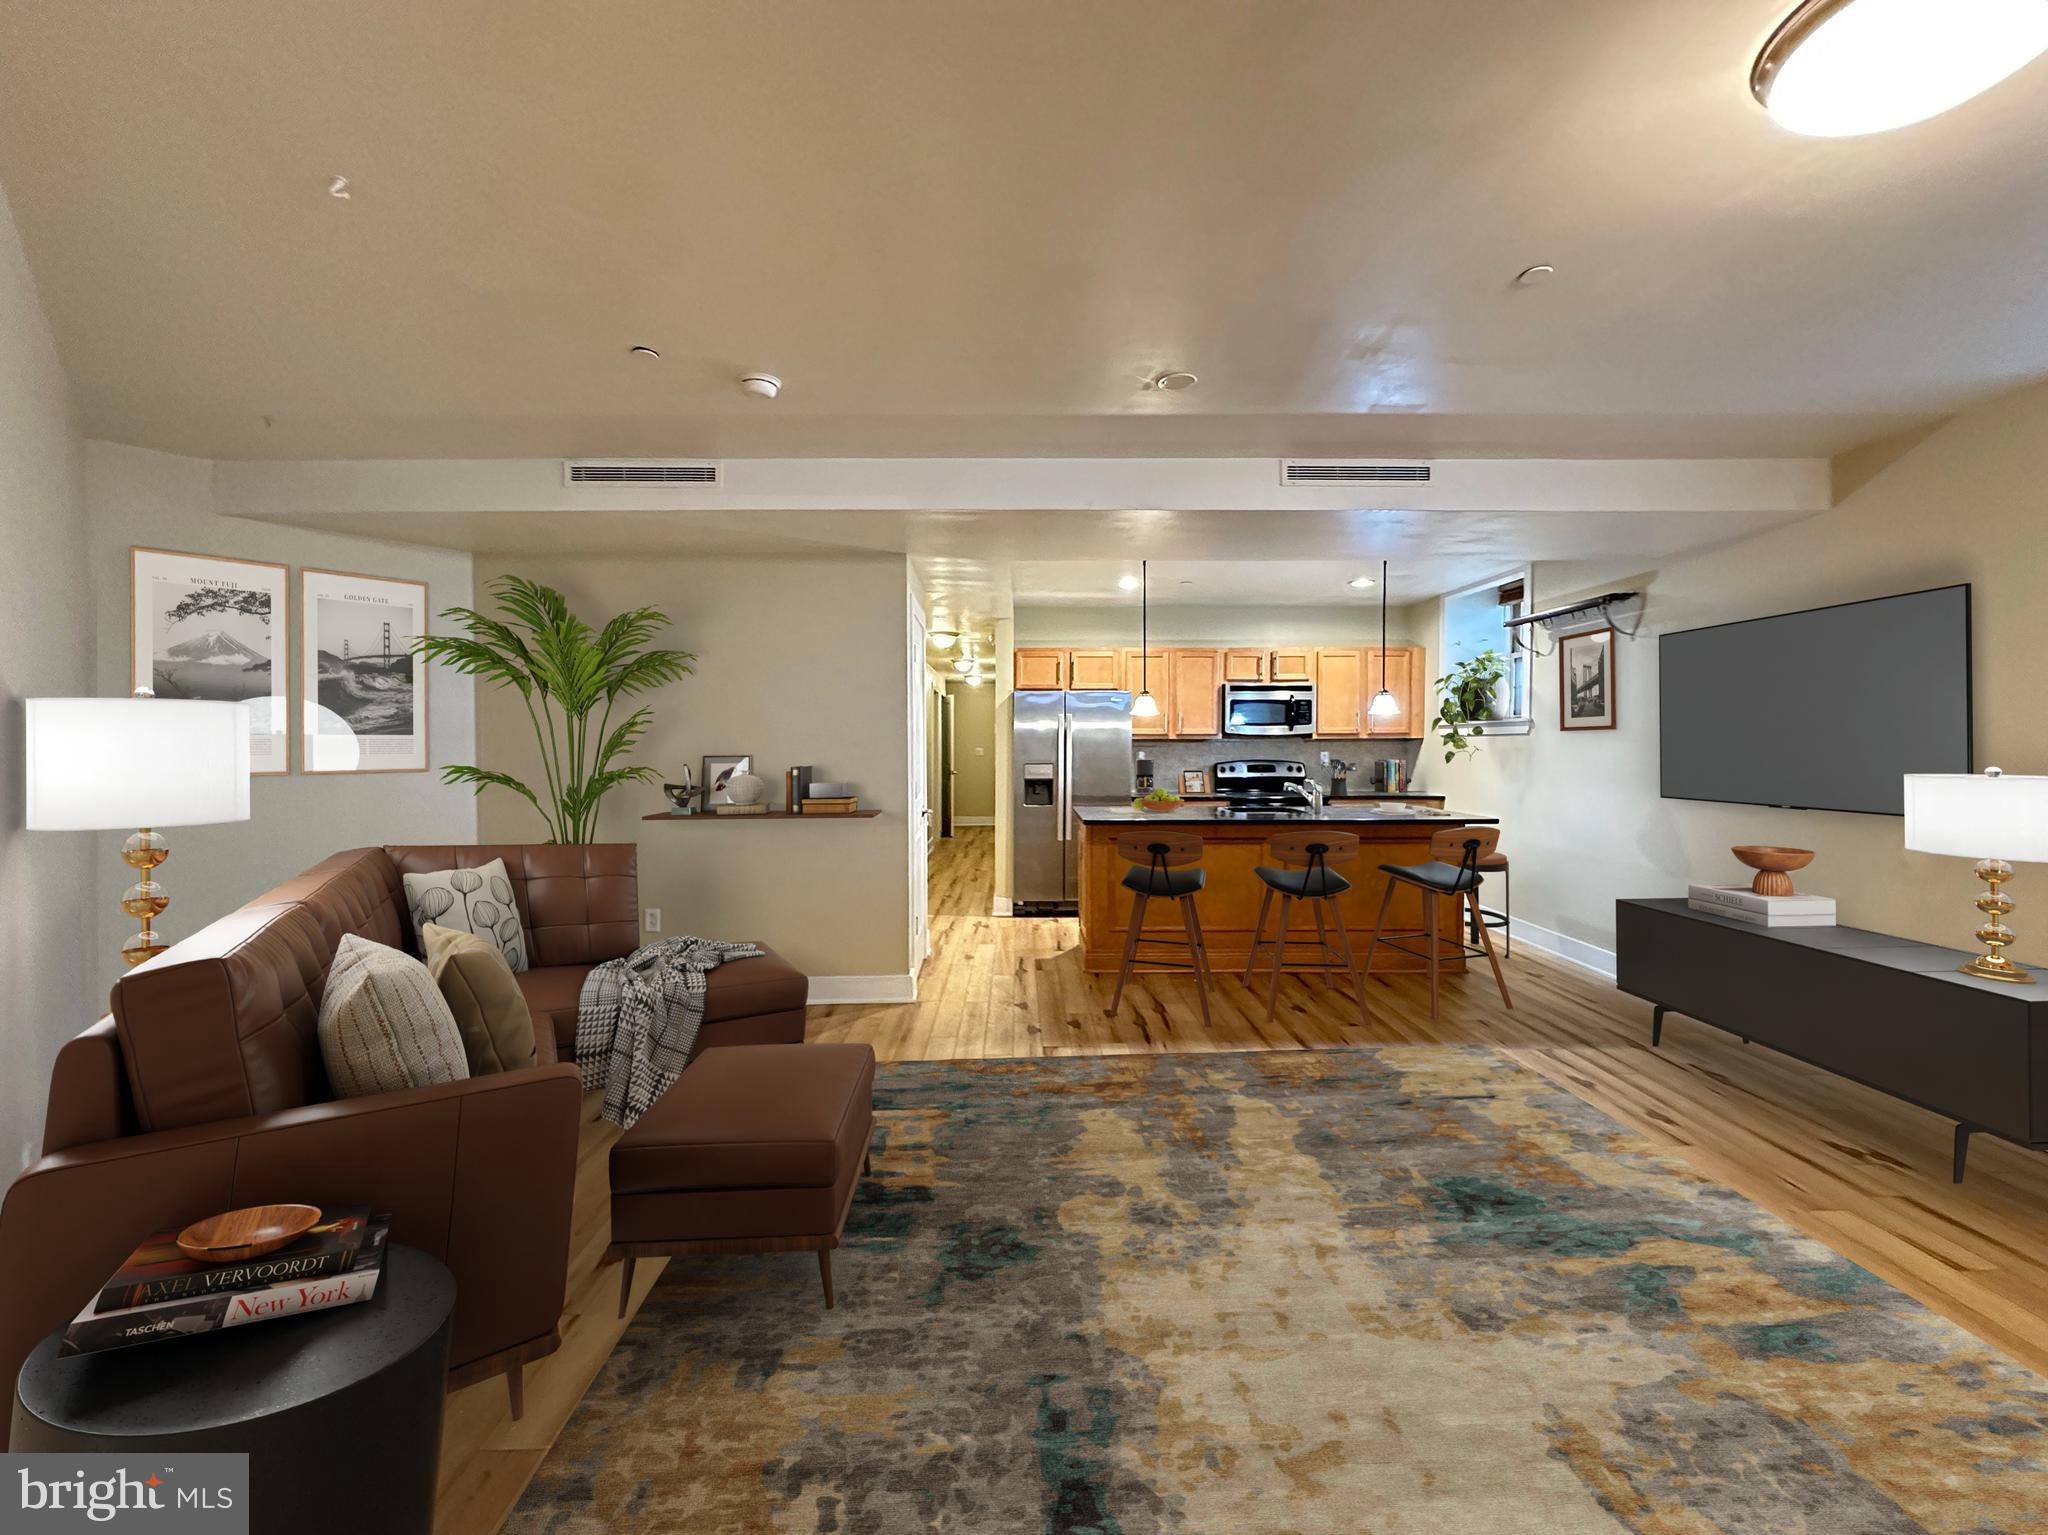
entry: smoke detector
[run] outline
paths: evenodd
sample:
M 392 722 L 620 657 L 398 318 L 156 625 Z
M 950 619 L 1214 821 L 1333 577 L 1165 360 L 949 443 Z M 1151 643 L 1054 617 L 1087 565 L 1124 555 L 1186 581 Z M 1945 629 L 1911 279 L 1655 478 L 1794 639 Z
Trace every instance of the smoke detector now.
M 772 374 L 756 373 L 743 376 L 739 381 L 741 389 L 747 394 L 763 399 L 772 400 L 777 397 L 782 386 L 781 380 Z
M 1151 381 L 1151 387 L 1158 390 L 1173 392 L 1183 391 L 1194 386 L 1199 381 L 1196 374 L 1182 370 L 1169 370 L 1159 374 Z

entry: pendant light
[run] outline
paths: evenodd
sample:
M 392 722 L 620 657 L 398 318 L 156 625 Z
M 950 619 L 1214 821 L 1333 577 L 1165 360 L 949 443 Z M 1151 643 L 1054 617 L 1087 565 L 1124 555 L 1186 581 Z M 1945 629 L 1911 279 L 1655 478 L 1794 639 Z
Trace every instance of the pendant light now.
M 1159 717 L 1161 710 L 1156 698 L 1149 692 L 1149 562 L 1141 562 L 1141 688 L 1132 701 L 1131 714 L 1134 719 L 1153 719 Z
M 2028 0 L 1803 0 L 1771 36 L 1752 67 L 1751 90 L 1779 124 L 1790 132 L 1816 137 L 1843 137 L 1887 131 L 1936 117 L 1991 89 L 2048 49 L 2048 5 Z
M 1388 564 L 1383 560 L 1380 585 L 1381 669 L 1381 688 L 1372 698 L 1366 711 L 1370 719 L 1388 719 L 1401 713 L 1401 705 L 1388 686 L 1387 617 L 1387 586 Z

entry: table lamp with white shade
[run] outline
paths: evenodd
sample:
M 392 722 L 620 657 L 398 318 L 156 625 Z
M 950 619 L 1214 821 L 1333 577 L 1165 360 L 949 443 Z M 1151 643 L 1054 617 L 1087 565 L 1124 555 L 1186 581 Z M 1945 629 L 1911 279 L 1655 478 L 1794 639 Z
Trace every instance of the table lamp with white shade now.
M 249 820 L 250 712 L 247 703 L 136 698 L 37 698 L 26 700 L 26 828 L 33 830 L 114 830 L 139 827 L 123 846 L 122 859 L 140 874 L 120 903 L 142 926 L 123 944 L 122 957 L 130 966 L 150 959 L 167 947 L 151 926 L 168 905 L 168 893 L 151 875 L 169 854 L 158 828 Z
M 2015 906 L 2000 890 L 2013 876 L 2012 860 L 2048 864 L 2048 776 L 2007 775 L 1994 766 L 1982 774 L 1904 775 L 1905 846 L 1910 850 L 1977 859 L 1975 873 L 1989 888 L 1974 904 L 1986 919 L 1975 935 L 1988 952 L 1958 968 L 1967 975 L 2017 983 L 2034 983 L 2035 975 L 2002 953 L 2015 936 L 2002 920 Z

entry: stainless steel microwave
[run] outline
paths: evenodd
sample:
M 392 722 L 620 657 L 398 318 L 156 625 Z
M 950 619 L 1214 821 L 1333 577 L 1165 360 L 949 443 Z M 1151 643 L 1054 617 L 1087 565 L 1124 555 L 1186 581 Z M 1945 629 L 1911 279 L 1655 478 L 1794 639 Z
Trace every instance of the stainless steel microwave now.
M 1312 684 L 1226 684 L 1223 693 L 1224 715 L 1223 735 L 1240 737 L 1313 736 L 1315 725 L 1315 690 Z

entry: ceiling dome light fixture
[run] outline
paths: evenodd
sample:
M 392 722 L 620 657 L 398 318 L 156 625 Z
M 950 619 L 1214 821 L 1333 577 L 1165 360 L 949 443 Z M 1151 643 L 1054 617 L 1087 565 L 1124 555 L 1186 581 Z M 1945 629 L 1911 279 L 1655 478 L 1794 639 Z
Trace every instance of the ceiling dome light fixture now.
M 1382 670 L 1381 687 L 1371 700 L 1366 711 L 1369 719 L 1382 720 L 1397 716 L 1401 711 L 1399 700 L 1392 694 L 1388 682 L 1387 617 L 1387 562 L 1383 561 L 1380 584 L 1381 602 L 1381 644 Z
M 1149 690 L 1149 562 L 1141 562 L 1140 584 L 1141 598 L 1141 689 L 1132 699 L 1131 714 L 1134 719 L 1157 719 L 1161 713 L 1160 705 Z
M 1151 387 L 1158 390 L 1176 392 L 1187 390 L 1198 383 L 1198 376 L 1194 373 L 1182 370 L 1168 370 L 1156 375 L 1151 382 Z
M 749 395 L 768 400 L 773 400 L 778 396 L 783 382 L 775 375 L 763 373 L 754 373 L 743 376 L 739 381 L 741 389 Z
M 1766 43 L 1750 73 L 1752 94 L 1787 131 L 1814 137 L 1843 137 L 1887 131 L 1936 117 L 1987 91 L 2048 50 L 2048 5 L 2030 0 L 1802 0 Z
M 934 650 L 945 651 L 950 650 L 959 638 L 957 631 L 943 630 L 934 630 L 927 635 L 928 643 Z

